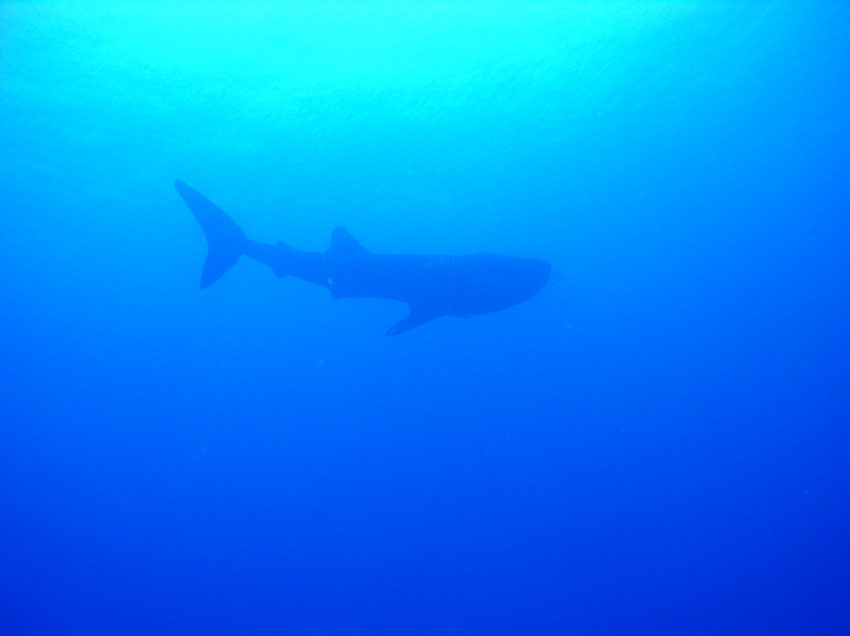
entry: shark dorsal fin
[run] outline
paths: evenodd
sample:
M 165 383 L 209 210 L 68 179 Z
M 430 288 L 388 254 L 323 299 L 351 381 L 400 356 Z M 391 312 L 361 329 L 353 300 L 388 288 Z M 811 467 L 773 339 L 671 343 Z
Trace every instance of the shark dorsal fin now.
M 367 249 L 361 244 L 343 227 L 338 227 L 332 231 L 331 245 L 327 252 L 329 254 L 341 255 L 364 254 L 369 253 Z

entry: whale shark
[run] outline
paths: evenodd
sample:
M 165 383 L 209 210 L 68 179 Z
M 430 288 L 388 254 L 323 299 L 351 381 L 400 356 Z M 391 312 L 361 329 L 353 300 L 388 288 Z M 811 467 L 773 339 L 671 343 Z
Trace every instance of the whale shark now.
M 341 226 L 333 230 L 330 247 L 323 253 L 300 251 L 280 241 L 274 246 L 249 239 L 232 218 L 199 192 L 179 179 L 173 185 L 199 224 L 207 240 L 208 252 L 203 266 L 200 286 L 203 290 L 213 284 L 244 256 L 269 266 L 277 277 L 292 276 L 329 289 L 334 299 L 351 298 L 382 298 L 409 304 L 409 314 L 386 331 L 386 335 L 397 335 L 441 316 L 469 316 L 495 312 L 521 303 L 541 290 L 550 278 L 550 264 L 543 259 L 480 253 L 461 255 L 428 255 L 375 253 L 367 249 Z

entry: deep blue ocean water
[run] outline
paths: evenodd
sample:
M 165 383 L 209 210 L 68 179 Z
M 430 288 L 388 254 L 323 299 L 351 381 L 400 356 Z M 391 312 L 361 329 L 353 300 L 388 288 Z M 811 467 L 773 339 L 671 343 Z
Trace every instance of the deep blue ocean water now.
M 0 10 L 0 635 L 364 634 L 577 635 L 614 634 L 850 634 L 850 336 L 850 37 L 850 8 L 845 2 L 635 2 L 2 2 Z M 197 289 L 206 248 L 202 234 L 171 184 L 182 178 L 228 211 L 253 239 L 321 252 L 338 224 L 375 252 L 486 253 L 544 257 L 559 274 L 541 293 L 515 308 L 469 319 L 443 317 L 392 339 L 383 334 L 407 309 L 392 300 L 333 300 L 327 291 L 243 259 L 209 290 Z

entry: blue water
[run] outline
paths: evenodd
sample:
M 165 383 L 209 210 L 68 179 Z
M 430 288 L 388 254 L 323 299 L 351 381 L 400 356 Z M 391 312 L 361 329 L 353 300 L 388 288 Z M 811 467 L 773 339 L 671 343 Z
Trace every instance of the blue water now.
M 3 2 L 0 16 L 0 633 L 12 635 L 355 634 L 523 635 L 850 634 L 850 311 L 850 9 L 844 2 L 635 2 L 208 2 L 164 3 Z M 180 177 L 226 209 L 253 239 L 321 252 L 338 224 L 376 252 L 457 254 L 481 252 L 545 258 L 559 274 L 541 293 L 511 310 L 468 318 L 443 317 L 394 338 L 383 335 L 407 310 L 391 300 L 333 300 L 327 291 L 244 259 L 210 289 L 198 290 L 205 238 L 171 184 Z

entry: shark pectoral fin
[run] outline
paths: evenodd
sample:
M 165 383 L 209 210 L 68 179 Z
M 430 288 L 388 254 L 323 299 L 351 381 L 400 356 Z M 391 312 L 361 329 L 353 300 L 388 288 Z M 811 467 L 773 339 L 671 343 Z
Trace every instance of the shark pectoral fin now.
M 411 306 L 409 314 L 402 320 L 390 328 L 386 333 L 388 336 L 400 334 L 416 327 L 437 317 L 441 314 L 430 311 L 425 311 L 420 308 Z

